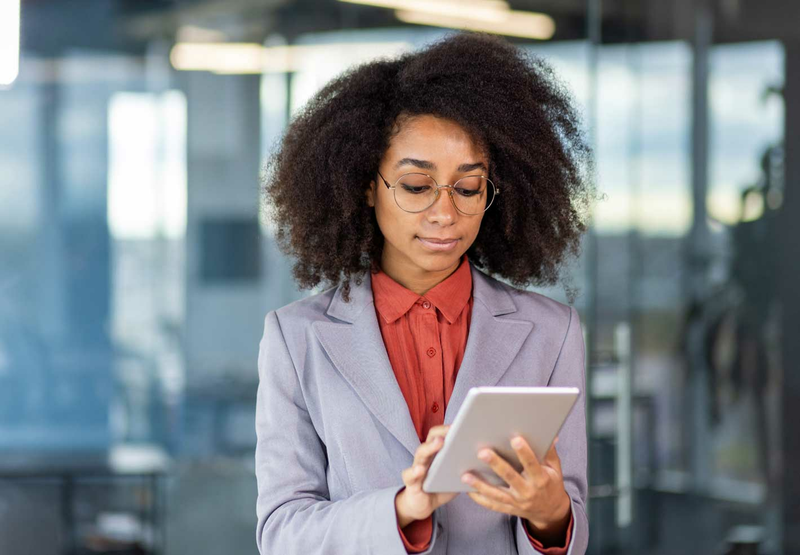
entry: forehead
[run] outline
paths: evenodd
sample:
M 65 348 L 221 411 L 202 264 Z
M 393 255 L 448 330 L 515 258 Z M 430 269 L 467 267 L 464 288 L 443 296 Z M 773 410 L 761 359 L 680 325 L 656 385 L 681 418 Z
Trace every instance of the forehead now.
M 435 156 L 442 157 L 452 156 L 466 159 L 458 162 L 484 160 L 486 159 L 484 150 L 471 134 L 455 121 L 429 115 L 422 115 L 412 117 L 398 123 L 396 132 L 390 141 L 387 155 L 399 158 L 413 154 L 415 158 L 428 159 Z

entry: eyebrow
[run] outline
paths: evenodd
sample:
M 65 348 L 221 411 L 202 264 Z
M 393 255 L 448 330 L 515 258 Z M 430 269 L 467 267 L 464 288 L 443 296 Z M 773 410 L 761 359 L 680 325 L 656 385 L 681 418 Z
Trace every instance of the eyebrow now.
M 420 160 L 412 158 L 404 158 L 395 163 L 394 170 L 404 165 L 412 165 L 425 170 L 435 170 L 436 166 L 434 163 L 426 160 Z M 477 162 L 475 163 L 463 163 L 457 167 L 457 172 L 465 172 L 480 168 L 487 172 L 489 170 L 483 162 Z

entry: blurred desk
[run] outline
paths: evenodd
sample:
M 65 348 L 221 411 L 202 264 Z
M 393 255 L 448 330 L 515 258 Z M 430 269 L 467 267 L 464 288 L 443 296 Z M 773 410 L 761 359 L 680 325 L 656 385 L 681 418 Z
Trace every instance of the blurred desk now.
M 0 482 L 35 481 L 57 480 L 61 486 L 61 515 L 65 532 L 63 551 L 64 555 L 81 555 L 85 553 L 136 553 L 163 554 L 165 501 L 159 479 L 168 473 L 170 459 L 160 447 L 147 445 L 121 445 L 106 451 L 66 451 L 60 450 L 33 452 L 7 452 L 0 454 Z M 77 532 L 79 524 L 76 520 L 74 510 L 75 484 L 82 480 L 114 483 L 135 481 L 148 492 L 147 503 L 142 503 L 137 512 L 140 518 L 139 537 L 138 544 L 103 537 L 102 532 L 94 535 L 94 543 L 107 540 L 108 545 L 120 546 L 127 543 L 133 547 L 123 551 L 118 547 L 113 550 L 88 549 L 86 545 L 81 545 Z

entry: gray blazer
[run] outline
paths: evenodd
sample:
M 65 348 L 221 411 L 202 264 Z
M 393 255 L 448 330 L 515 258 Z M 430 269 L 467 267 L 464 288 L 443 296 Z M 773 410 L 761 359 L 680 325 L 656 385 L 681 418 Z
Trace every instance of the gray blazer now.
M 256 540 L 261 555 L 370 554 L 404 555 L 406 551 L 398 532 L 394 502 L 396 493 L 403 487 L 401 472 L 412 464 L 414 451 L 420 444 L 407 405 L 390 365 L 375 312 L 369 274 L 359 287 L 352 282 L 350 304 L 341 300 L 341 285 L 267 313 L 258 358 L 259 385 L 257 391 L 255 469 L 258 490 Z M 577 310 L 537 293 L 516 289 L 480 271 L 471 264 L 474 300 L 466 350 L 444 418 L 445 425 L 452 423 L 469 389 L 474 386 L 578 386 L 582 393 L 559 435 L 558 452 L 575 519 L 568 555 L 584 555 L 588 543 L 585 405 L 584 341 Z M 521 519 L 484 508 L 462 493 L 433 513 L 433 538 L 426 554 L 537 554 L 526 536 Z

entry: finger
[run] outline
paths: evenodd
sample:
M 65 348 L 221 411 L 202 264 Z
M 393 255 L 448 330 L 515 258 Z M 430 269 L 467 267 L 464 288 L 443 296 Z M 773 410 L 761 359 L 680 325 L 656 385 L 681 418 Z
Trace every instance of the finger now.
M 557 438 L 548 451 L 545 457 L 545 464 L 550 467 L 558 471 L 560 475 L 562 472 L 560 459 L 556 449 Z
M 419 480 L 425 476 L 426 469 L 423 465 L 414 464 L 413 465 L 403 470 L 402 475 L 404 483 L 412 483 Z
M 435 455 L 441 448 L 443 444 L 443 438 L 439 436 L 434 438 L 430 441 L 426 442 L 418 447 L 415 453 L 414 464 L 420 464 L 427 467 Z
M 413 466 L 403 470 L 401 474 L 402 480 L 407 487 L 414 482 L 414 476 L 413 474 L 415 466 Z
M 445 436 L 450 428 L 450 425 L 438 425 L 430 428 L 427 436 L 425 441 L 430 441 L 431 438 L 437 436 Z
M 425 442 L 420 445 L 415 453 L 415 457 L 424 457 L 436 452 L 439 448 L 440 449 L 444 442 L 444 438 L 441 436 L 436 436 Z
M 478 492 L 467 492 L 467 494 L 472 500 L 486 508 L 494 511 L 517 516 L 522 517 L 524 516 L 523 511 L 512 505 L 498 502 Z
M 427 469 L 420 465 L 415 464 L 403 471 L 402 476 L 403 481 L 407 488 L 412 489 L 421 487 L 421 485 L 427 473 Z
M 491 449 L 482 449 L 479 454 L 479 459 L 481 454 L 487 454 L 488 458 L 480 458 L 491 467 L 493 471 L 509 485 L 513 489 L 521 493 L 527 490 L 528 485 L 525 479 L 507 462 L 503 458 L 499 456 Z
M 514 505 L 514 498 L 511 492 L 508 488 L 500 486 L 494 486 L 481 479 L 472 472 L 464 473 L 474 479 L 470 482 L 465 482 L 467 483 L 478 492 L 487 498 L 500 503 Z
M 511 440 L 511 444 L 526 473 L 529 477 L 534 478 L 541 472 L 541 465 L 535 453 L 526 440 L 520 436 L 516 436 Z

